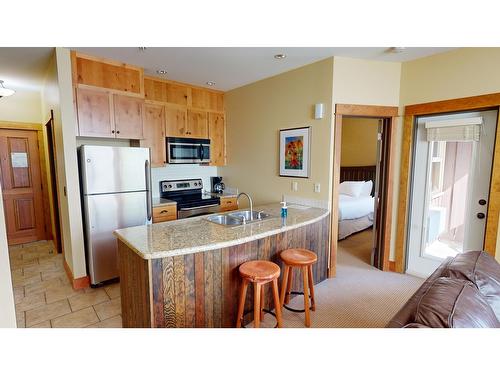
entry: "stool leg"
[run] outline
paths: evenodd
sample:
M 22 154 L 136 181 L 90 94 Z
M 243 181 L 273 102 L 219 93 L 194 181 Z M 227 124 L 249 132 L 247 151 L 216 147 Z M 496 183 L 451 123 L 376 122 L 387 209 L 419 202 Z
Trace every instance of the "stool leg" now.
M 311 297 L 311 305 L 312 311 L 316 311 L 315 304 L 314 285 L 314 281 L 312 271 L 312 265 L 309 265 L 308 268 L 308 273 L 309 289 Z
M 265 302 L 264 285 L 265 287 L 264 283 L 261 287 L 260 304 L 260 320 L 263 321 L 264 319 L 264 310 Z
M 242 282 L 240 290 L 239 302 L 238 309 L 237 317 L 236 328 L 241 328 L 243 317 L 245 301 L 247 291 L 248 281 L 247 279 L 243 279 Z
M 260 306 L 261 288 L 261 284 L 254 282 L 254 328 L 259 328 L 260 326 Z
M 280 300 L 278 292 L 278 283 L 277 279 L 274 279 L 272 283 L 273 295 L 275 310 L 276 317 L 278 326 L 278 328 L 282 328 L 282 320 L 281 307 Z
M 289 304 L 290 300 L 290 293 L 292 288 L 293 280 L 293 268 L 291 267 L 289 267 L 289 271 L 287 285 L 285 299 L 285 304 Z
M 310 327 L 310 313 L 309 306 L 308 277 L 308 273 L 307 266 L 303 266 L 302 268 L 301 266 L 303 279 L 304 299 L 305 320 L 305 323 L 306 327 Z
M 284 267 L 284 271 L 282 281 L 280 299 L 280 306 L 283 307 L 286 293 L 288 278 L 288 276 L 290 268 L 285 263 Z

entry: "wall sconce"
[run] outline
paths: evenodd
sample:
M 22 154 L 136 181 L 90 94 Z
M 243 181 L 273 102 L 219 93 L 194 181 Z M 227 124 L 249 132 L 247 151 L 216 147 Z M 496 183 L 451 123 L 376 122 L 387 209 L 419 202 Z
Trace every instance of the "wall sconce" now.
M 324 107 L 323 103 L 317 103 L 316 105 L 315 103 L 314 118 L 317 119 L 322 119 L 324 115 L 324 110 L 323 112 Z

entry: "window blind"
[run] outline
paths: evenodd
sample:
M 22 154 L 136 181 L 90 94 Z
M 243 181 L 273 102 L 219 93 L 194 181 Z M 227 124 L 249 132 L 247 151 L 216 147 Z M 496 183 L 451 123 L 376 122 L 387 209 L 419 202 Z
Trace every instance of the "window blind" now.
M 434 141 L 479 141 L 480 137 L 482 121 L 482 117 L 476 117 L 470 118 L 436 121 L 425 122 L 425 126 L 427 129 L 427 139 L 429 142 Z

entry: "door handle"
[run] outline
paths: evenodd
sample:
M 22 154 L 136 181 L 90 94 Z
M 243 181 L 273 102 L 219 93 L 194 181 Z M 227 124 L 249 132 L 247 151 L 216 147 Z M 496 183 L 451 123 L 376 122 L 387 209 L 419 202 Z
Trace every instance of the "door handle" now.
M 486 218 L 485 217 L 485 214 L 483 213 L 477 213 L 477 218 L 482 219 Z
M 146 192 L 147 196 L 146 195 L 147 212 L 147 220 L 151 222 L 152 216 L 152 197 L 151 184 L 150 165 L 149 160 L 146 160 L 145 163 Z

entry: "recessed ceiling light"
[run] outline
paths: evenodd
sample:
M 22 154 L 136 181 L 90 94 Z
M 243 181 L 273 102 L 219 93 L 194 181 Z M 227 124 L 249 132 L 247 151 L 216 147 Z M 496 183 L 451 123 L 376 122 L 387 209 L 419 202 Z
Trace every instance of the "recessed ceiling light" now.
M 216 83 L 213 81 L 208 81 L 205 83 L 209 86 L 214 86 Z
M 163 69 L 160 69 L 156 71 L 158 74 L 162 74 L 163 75 L 167 74 L 167 71 Z
M 144 52 L 147 48 L 148 47 L 138 47 L 141 52 Z
M 406 47 L 391 47 L 385 50 L 386 53 L 391 53 L 395 54 L 404 52 L 406 49 Z
M 15 91 L 11 89 L 5 88 L 3 84 L 5 82 L 2 80 L 0 80 L 0 98 L 10 96 L 14 94 L 15 92 Z
M 286 55 L 284 54 L 277 54 L 273 56 L 275 57 L 273 58 L 280 60 L 286 58 Z

